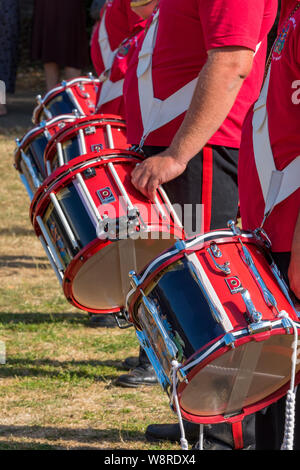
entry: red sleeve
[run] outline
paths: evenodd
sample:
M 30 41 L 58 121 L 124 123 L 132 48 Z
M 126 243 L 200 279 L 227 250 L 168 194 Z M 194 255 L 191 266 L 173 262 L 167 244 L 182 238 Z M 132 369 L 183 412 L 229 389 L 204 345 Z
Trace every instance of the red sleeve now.
M 204 33 L 204 38 L 207 50 L 219 47 L 230 46 L 240 46 L 249 48 L 255 51 L 256 47 L 260 40 L 261 30 L 265 7 L 265 0 L 198 0 L 198 9 L 202 26 Z

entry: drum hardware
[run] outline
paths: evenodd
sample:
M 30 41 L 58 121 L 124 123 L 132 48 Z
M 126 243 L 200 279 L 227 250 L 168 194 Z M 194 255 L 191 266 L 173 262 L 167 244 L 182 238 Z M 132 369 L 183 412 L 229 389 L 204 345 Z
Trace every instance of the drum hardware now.
M 270 267 L 276 279 L 282 290 L 289 302 L 289 303 L 293 310 L 296 314 L 299 319 L 300 317 L 300 312 L 296 310 L 291 298 L 289 289 L 285 281 L 282 276 L 282 275 L 274 261 L 272 259 Z
M 112 134 L 111 125 L 109 124 L 107 124 L 106 127 L 108 142 L 108 148 L 113 149 L 115 148 Z
M 103 151 L 104 146 L 103 148 L 103 144 L 99 143 L 101 144 L 95 144 L 91 146 L 91 152 L 101 152 L 102 149 Z
M 161 386 L 164 390 L 168 389 L 170 385 L 170 382 L 167 376 L 157 358 L 154 352 L 144 331 L 136 330 L 136 335 L 139 342 L 139 343 L 146 353 L 153 367 L 158 380 Z
M 73 247 L 75 251 L 79 251 L 79 247 L 77 241 L 69 224 L 64 213 L 56 196 L 52 191 L 50 194 L 50 198 L 57 212 L 63 226 L 67 233 Z
M 90 126 L 86 128 L 85 127 L 84 134 L 87 135 L 92 135 L 96 133 L 96 127 L 94 126 Z
M 116 241 L 123 240 L 127 238 L 135 239 L 140 234 L 141 230 L 139 220 L 140 216 L 138 211 L 136 209 L 129 211 L 127 216 L 122 216 L 117 219 L 112 219 L 107 216 L 103 218 L 97 226 L 97 235 L 99 239 L 106 239 L 110 241 Z
M 55 260 L 52 253 L 47 245 L 42 235 L 41 237 L 40 235 L 39 239 L 42 245 L 50 263 L 55 273 L 60 284 L 62 285 L 63 273 L 63 272 L 58 270 Z
M 76 177 L 76 178 L 80 186 L 89 205 L 97 221 L 97 225 L 100 222 L 102 222 L 102 218 L 94 202 L 81 174 L 77 172 Z
M 255 236 L 257 239 L 262 241 L 268 249 L 270 249 L 272 244 L 268 236 L 265 231 L 261 228 L 258 228 L 253 231 L 253 232 Z
M 59 166 L 63 166 L 65 164 L 64 157 L 62 149 L 62 147 L 61 143 L 57 143 L 57 152 L 58 156 Z
M 168 334 L 160 318 L 157 307 L 153 301 L 145 295 L 144 291 L 140 288 L 140 292 L 142 296 L 141 302 L 148 313 L 152 319 L 156 327 L 160 333 L 163 339 L 166 350 L 168 354 L 172 359 L 177 360 L 179 351 L 177 347 L 173 341 Z M 130 271 L 129 276 L 131 283 L 132 287 L 136 289 L 140 284 L 139 278 L 134 271 Z M 181 381 L 186 379 L 186 374 L 179 369 L 178 372 Z M 144 343 L 147 337 L 144 331 Z
M 40 187 L 42 183 L 40 181 L 35 171 L 34 170 L 32 163 L 30 159 L 25 153 L 22 149 L 21 151 L 21 155 L 24 162 L 29 172 L 32 179 L 32 181 L 36 189 Z
M 230 346 L 231 348 L 235 348 L 235 342 L 236 340 L 233 334 L 231 333 L 227 333 L 223 338 L 225 346 Z
M 242 246 L 243 254 L 241 257 L 247 266 L 251 273 L 259 288 L 260 289 L 266 303 L 270 307 L 274 307 L 278 313 L 280 313 L 277 307 L 277 303 L 273 295 L 267 287 L 265 283 L 259 273 L 256 267 L 248 249 L 244 245 L 240 239 L 239 240 Z
M 96 176 L 96 172 L 94 168 L 90 168 L 91 167 L 87 168 L 87 169 L 83 171 L 83 173 L 86 179 L 89 179 Z
M 216 322 L 223 326 L 222 323 L 222 316 L 216 306 L 212 301 L 211 297 L 208 292 L 208 291 L 205 287 L 200 277 L 199 272 L 196 268 L 194 264 L 191 260 L 187 259 L 189 268 L 197 282 L 200 288 L 202 293 L 206 299 L 210 308 L 210 310 Z
M 229 275 L 231 272 L 230 266 L 230 262 L 226 261 L 223 265 L 221 265 L 218 263 L 217 263 L 213 254 L 211 248 L 207 248 L 207 252 L 208 252 L 215 266 L 218 270 L 222 272 L 226 275 Z
M 118 313 L 113 314 L 118 327 L 121 329 L 127 329 L 134 326 L 131 322 L 129 322 L 127 318 L 126 313 L 124 310 L 122 310 Z
M 63 278 L 64 268 L 56 252 L 55 246 L 54 245 L 46 229 L 42 219 L 39 215 L 36 219 L 41 230 L 50 252 L 53 259 L 55 263 L 55 271 L 58 271 L 60 274 Z
M 227 224 L 228 228 L 230 228 L 232 230 L 233 234 L 237 236 L 240 235 L 241 235 L 241 231 L 234 220 L 229 220 Z
M 23 184 L 28 194 L 30 200 L 31 202 L 33 198 L 34 196 L 34 195 L 29 185 L 27 180 L 23 174 L 19 174 L 21 181 Z
M 78 132 L 79 140 L 79 146 L 80 154 L 82 155 L 87 154 L 87 150 L 85 141 L 84 136 L 83 130 L 81 129 L 80 128 Z
M 213 254 L 215 258 L 219 258 L 222 257 L 222 253 L 220 249 L 216 243 L 217 242 L 212 242 L 214 243 L 211 243 L 210 247 L 211 251 Z

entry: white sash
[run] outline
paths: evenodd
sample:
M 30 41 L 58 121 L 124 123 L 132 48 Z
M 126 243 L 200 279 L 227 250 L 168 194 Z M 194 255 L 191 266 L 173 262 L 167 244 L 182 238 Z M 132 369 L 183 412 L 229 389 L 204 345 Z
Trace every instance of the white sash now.
M 124 79 L 120 80 L 116 82 L 112 82 L 109 78 L 109 73 L 118 50 L 118 48 L 113 51 L 111 49 L 109 42 L 108 34 L 105 26 L 106 10 L 102 17 L 100 26 L 99 31 L 99 39 L 98 37 L 103 62 L 105 67 L 105 71 L 101 74 L 100 79 L 102 83 L 101 88 L 99 99 L 97 104 L 97 108 L 104 104 L 113 100 L 123 95 L 123 89 Z
M 112 65 L 115 53 L 115 51 L 112 51 L 110 45 L 105 23 L 106 13 L 106 9 L 101 19 L 98 37 L 98 42 L 100 47 L 102 59 L 104 64 L 105 69 L 110 69 Z
M 259 98 L 254 106 L 254 113 L 252 122 L 253 128 L 253 147 L 256 166 L 264 199 L 265 203 L 265 217 L 270 213 L 275 206 L 287 198 L 300 187 L 300 155 L 297 157 L 281 171 L 277 170 L 275 165 L 274 158 L 271 146 L 268 123 L 267 102 L 268 91 L 271 71 L 270 67 L 263 87 Z
M 161 100 L 154 97 L 153 83 L 152 78 L 152 57 L 155 44 L 158 27 L 159 17 L 159 9 L 154 16 L 151 24 L 145 36 L 141 50 L 139 54 L 139 61 L 137 71 L 140 109 L 143 123 L 143 136 L 139 145 L 142 146 L 146 137 L 152 132 L 166 124 L 185 112 L 186 112 L 190 105 L 198 79 L 197 77 L 188 83 L 165 100 Z M 261 42 L 256 47 L 255 56 L 260 47 Z
M 149 133 L 161 127 L 174 119 L 187 110 L 190 104 L 197 81 L 198 77 L 193 80 L 165 100 L 161 100 L 154 97 L 152 77 L 152 56 L 156 39 L 159 15 L 159 9 L 154 16 L 151 24 L 145 36 L 141 50 L 139 54 L 139 61 L 137 71 L 139 95 L 140 107 L 144 131 L 141 146 L 145 138 Z

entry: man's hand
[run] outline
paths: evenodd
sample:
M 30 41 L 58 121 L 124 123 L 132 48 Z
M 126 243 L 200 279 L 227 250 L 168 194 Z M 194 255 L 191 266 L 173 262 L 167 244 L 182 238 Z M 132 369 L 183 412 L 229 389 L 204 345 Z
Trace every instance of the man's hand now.
M 152 201 L 154 201 L 157 187 L 162 184 L 170 181 L 177 177 L 185 171 L 186 165 L 174 157 L 169 154 L 168 149 L 160 154 L 146 159 L 143 163 L 137 165 L 133 171 L 131 176 L 133 185 L 143 194 Z

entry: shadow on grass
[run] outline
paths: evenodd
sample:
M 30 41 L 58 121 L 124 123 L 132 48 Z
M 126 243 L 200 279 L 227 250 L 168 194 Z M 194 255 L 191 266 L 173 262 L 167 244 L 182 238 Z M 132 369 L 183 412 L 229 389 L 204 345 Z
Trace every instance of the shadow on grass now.
M 34 235 L 33 227 L 32 229 L 28 229 L 18 226 L 11 226 L 13 227 L 1 228 L 0 231 L 0 236 L 10 236 L 13 234 L 19 236 L 30 236 Z
M 77 361 L 73 360 L 69 361 L 59 361 L 47 359 L 41 359 L 33 360 L 25 358 L 15 359 L 9 358 L 5 365 L 0 366 L 0 378 L 17 377 L 21 378 L 26 377 L 34 377 L 38 378 L 43 377 L 59 379 L 63 382 L 81 379 L 91 379 L 95 381 L 102 382 L 114 381 L 116 379 L 116 375 L 105 373 L 105 368 L 112 368 L 118 371 L 126 371 L 122 366 L 122 360 L 85 360 Z M 99 370 L 104 367 L 103 371 Z M 43 383 L 41 383 L 41 387 L 43 387 Z
M 12 436 L 15 438 L 45 439 L 54 441 L 58 440 L 73 441 L 75 440 L 79 443 L 99 443 L 100 447 L 102 441 L 108 441 L 113 443 L 120 442 L 120 429 L 105 429 L 103 430 L 91 428 L 64 428 L 44 426 L 20 426 L 0 425 L 0 437 L 7 437 Z M 122 429 L 121 432 L 122 440 L 131 441 L 145 441 L 145 437 L 144 433 L 138 431 Z M 22 446 L 27 445 L 29 449 L 34 447 L 35 445 L 37 449 L 44 444 L 35 443 L 18 443 Z M 6 444 L 11 446 L 11 448 L 15 448 L 16 443 L 14 441 L 6 442 L 0 441 L 0 451 L 3 447 L 1 446 Z M 53 447 L 58 448 L 54 444 Z
M 35 269 L 38 265 L 39 269 L 46 270 L 51 268 L 50 264 L 45 262 L 46 258 L 44 257 L 21 256 L 0 256 L 0 267 L 13 268 L 20 268 Z
M 2 325 L 23 323 L 30 324 L 42 324 L 47 323 L 51 324 L 56 323 L 66 323 L 80 325 L 80 324 L 88 326 L 89 318 L 87 313 L 67 313 L 47 314 L 39 312 L 31 313 L 13 313 L 5 312 L 0 314 L 0 322 Z

